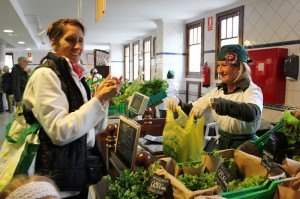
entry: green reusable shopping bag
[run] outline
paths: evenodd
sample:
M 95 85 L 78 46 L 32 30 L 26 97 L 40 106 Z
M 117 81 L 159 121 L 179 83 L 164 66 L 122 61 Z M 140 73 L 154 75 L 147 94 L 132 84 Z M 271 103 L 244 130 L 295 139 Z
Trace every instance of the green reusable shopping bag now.
M 185 162 L 199 160 L 203 150 L 203 146 L 204 134 L 203 135 L 204 127 L 204 117 L 199 118 L 195 123 L 194 119 L 194 115 L 187 116 L 178 105 L 176 109 L 178 113 L 178 118 L 175 119 L 172 110 L 167 110 L 166 121 L 165 126 L 163 132 L 163 148 L 165 156 L 173 158 L 176 162 Z
M 23 111 L 21 106 L 19 106 L 13 118 L 6 127 L 5 134 L 5 139 L 2 146 L 0 153 L 0 191 L 8 184 L 15 175 L 22 174 L 27 174 L 29 168 L 37 152 L 39 145 L 38 133 L 40 128 L 40 123 L 35 123 L 31 125 L 27 124 L 24 116 Z

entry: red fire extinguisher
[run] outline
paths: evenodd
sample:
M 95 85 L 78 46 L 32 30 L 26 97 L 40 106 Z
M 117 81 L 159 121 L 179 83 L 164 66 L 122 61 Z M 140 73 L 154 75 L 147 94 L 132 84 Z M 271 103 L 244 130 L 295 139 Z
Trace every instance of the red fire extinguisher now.
M 203 87 L 209 87 L 210 85 L 210 68 L 208 66 L 208 62 L 206 62 L 204 66 L 202 68 L 203 81 L 202 84 Z

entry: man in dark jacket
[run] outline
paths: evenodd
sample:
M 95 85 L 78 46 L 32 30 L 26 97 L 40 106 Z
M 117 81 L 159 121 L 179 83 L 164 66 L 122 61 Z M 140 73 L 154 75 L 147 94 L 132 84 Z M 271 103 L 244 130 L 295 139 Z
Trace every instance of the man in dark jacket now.
M 27 57 L 24 57 L 22 56 L 18 58 L 18 64 L 15 64 L 13 68 L 11 73 L 12 79 L 12 88 L 17 108 L 20 104 L 20 102 L 26 86 L 28 80 L 28 76 L 26 71 L 25 70 L 25 69 L 30 61 Z

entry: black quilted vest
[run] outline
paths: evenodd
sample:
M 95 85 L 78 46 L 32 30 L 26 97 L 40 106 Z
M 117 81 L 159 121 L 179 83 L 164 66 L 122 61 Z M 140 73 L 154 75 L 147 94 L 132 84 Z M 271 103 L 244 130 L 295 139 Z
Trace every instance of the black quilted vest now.
M 87 136 L 86 134 L 78 139 L 68 144 L 61 146 L 54 145 L 43 129 L 41 129 L 39 134 L 40 144 L 36 159 L 35 172 L 38 174 L 50 177 L 56 184 L 61 191 L 80 191 L 86 188 L 91 184 L 97 183 L 107 172 L 105 164 L 98 141 L 95 138 L 95 146 L 91 149 L 87 151 Z M 66 60 L 56 54 L 49 52 L 46 58 L 48 60 L 37 68 L 43 67 L 49 67 L 56 73 L 60 80 L 62 85 L 62 89 L 68 98 L 69 104 L 69 112 L 76 111 L 84 103 L 81 92 L 72 78 L 69 66 Z M 81 81 L 87 92 L 88 98 L 90 98 L 90 90 L 83 77 Z

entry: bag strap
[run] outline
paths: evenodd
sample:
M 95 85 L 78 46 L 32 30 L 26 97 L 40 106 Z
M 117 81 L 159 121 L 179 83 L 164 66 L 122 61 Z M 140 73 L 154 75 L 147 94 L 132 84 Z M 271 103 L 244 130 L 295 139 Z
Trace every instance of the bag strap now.
M 8 136 L 8 133 L 12 124 L 14 121 L 14 119 L 12 119 L 6 127 L 5 132 L 5 136 L 7 141 L 13 143 L 20 143 L 24 141 L 26 139 L 27 135 L 36 133 L 36 130 L 40 128 L 42 126 L 38 123 L 35 123 L 29 126 L 31 127 L 27 128 L 17 140 L 13 139 L 9 134 Z

